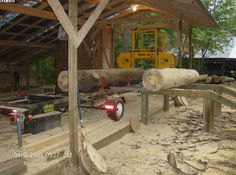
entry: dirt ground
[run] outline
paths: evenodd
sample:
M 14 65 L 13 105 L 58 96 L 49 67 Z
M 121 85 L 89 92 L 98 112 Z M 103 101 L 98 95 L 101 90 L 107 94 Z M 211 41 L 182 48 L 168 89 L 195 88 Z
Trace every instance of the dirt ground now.
M 171 108 L 169 112 L 161 112 L 153 116 L 149 125 L 142 125 L 141 130 L 137 133 L 132 133 L 127 135 L 120 140 L 115 142 L 99 151 L 104 157 L 108 166 L 108 175 L 164 175 L 198 174 L 207 175 L 236 175 L 236 169 L 236 112 L 226 107 L 223 108 L 223 112 L 221 116 L 216 118 L 215 129 L 216 127 L 214 134 L 209 134 L 202 131 L 203 126 L 202 105 L 202 99 L 198 98 L 188 99 L 190 105 L 176 108 Z M 227 130 L 235 130 L 232 133 Z
M 202 105 L 202 98 L 194 98 L 188 99 L 189 105 L 175 108 L 171 107 L 169 112 L 163 112 L 153 113 L 158 109 L 162 109 L 163 100 L 162 96 L 150 96 L 150 103 L 149 110 L 152 115 L 150 120 L 150 124 L 146 125 L 141 125 L 141 130 L 136 133 L 132 133 L 128 134 L 121 139 L 98 151 L 103 155 L 108 167 L 107 175 L 176 175 L 187 174 L 218 175 L 236 175 L 236 169 L 236 111 L 224 106 L 221 117 L 217 117 L 215 125 L 216 131 L 212 134 L 208 134 L 202 131 L 203 126 Z M 14 152 L 18 151 L 17 144 L 16 127 L 9 124 L 9 119 L 5 116 L 0 116 L 0 163 L 14 157 Z M 122 120 L 128 122 L 130 117 L 136 117 L 140 118 L 140 95 L 132 93 L 125 94 L 126 99 L 125 112 L 124 116 Z M 85 126 L 89 124 L 93 124 L 107 117 L 106 113 L 102 111 L 86 109 L 84 112 L 84 118 Z M 62 131 L 68 129 L 67 114 L 62 117 Z M 23 137 L 24 144 L 28 144 L 29 137 L 36 138 L 36 136 L 26 136 Z M 50 135 L 54 134 L 50 131 L 45 131 Z M 235 130 L 231 133 L 229 130 Z

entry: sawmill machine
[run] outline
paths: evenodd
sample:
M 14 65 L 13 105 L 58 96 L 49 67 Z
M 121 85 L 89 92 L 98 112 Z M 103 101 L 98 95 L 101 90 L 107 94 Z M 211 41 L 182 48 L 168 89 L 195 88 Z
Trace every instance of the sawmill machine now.
M 157 29 L 151 30 L 132 30 L 131 33 L 131 47 L 130 52 L 126 53 L 122 53 L 118 56 L 117 61 L 118 66 L 121 68 L 145 68 L 143 69 L 152 68 L 171 68 L 176 67 L 177 63 L 177 58 L 173 55 L 167 52 L 165 52 L 165 40 L 166 36 L 164 31 Z

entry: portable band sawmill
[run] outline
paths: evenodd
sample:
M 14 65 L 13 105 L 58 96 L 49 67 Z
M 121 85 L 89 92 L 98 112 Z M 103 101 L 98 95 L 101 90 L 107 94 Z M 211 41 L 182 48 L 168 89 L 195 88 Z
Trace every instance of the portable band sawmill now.
M 177 63 L 177 58 L 173 55 L 169 53 L 165 52 L 165 32 L 158 29 L 154 29 L 156 30 L 132 30 L 131 33 L 131 47 L 130 52 L 126 53 L 122 53 L 118 56 L 117 61 L 118 66 L 121 68 L 145 68 L 143 69 L 152 68 L 171 68 L 176 67 Z

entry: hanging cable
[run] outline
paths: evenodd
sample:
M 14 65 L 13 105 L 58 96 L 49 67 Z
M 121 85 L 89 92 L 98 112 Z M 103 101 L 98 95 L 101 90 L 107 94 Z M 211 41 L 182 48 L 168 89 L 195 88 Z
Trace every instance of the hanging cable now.
M 81 100 L 80 93 L 79 88 L 80 90 L 79 86 L 79 82 L 78 85 L 78 96 L 77 94 L 78 98 L 78 110 L 79 114 L 80 122 L 81 127 L 83 128 L 83 115 L 81 107 Z
M 3 19 L 3 18 L 0 14 L 0 28 L 1 30 Z

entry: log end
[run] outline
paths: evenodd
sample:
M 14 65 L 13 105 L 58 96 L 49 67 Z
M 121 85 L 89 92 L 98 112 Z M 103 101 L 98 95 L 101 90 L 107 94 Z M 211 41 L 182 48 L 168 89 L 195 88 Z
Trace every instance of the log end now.
M 163 80 L 161 75 L 158 74 L 160 73 L 155 70 L 157 69 L 150 69 L 146 71 L 145 71 L 142 79 L 143 85 L 146 89 L 152 91 L 152 92 L 156 92 L 160 90 L 162 86 Z
M 69 84 L 68 75 L 68 71 L 64 71 L 60 72 L 60 73 L 58 77 L 58 86 L 61 90 L 65 92 L 68 91 L 68 82 Z

